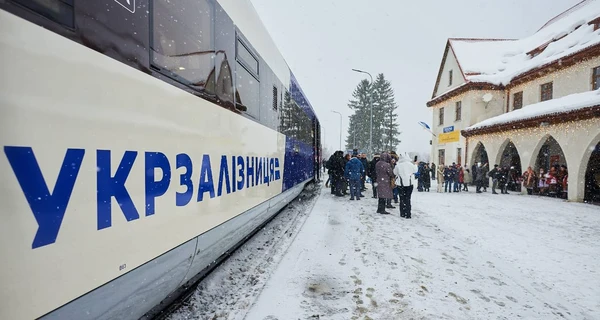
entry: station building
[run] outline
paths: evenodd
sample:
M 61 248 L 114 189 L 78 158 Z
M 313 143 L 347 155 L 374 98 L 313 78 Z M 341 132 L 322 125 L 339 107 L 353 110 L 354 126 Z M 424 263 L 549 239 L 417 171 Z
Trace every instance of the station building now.
M 600 1 L 586 0 L 551 19 L 534 34 L 524 39 L 483 39 L 453 38 L 447 41 L 432 98 L 426 105 L 434 110 L 432 130 L 436 136 L 433 141 L 431 154 L 434 162 L 441 164 L 459 163 L 470 167 L 479 162 L 513 167 L 521 173 L 531 166 L 535 172 L 556 165 L 567 165 L 569 173 L 568 200 L 575 201 L 600 202 Z

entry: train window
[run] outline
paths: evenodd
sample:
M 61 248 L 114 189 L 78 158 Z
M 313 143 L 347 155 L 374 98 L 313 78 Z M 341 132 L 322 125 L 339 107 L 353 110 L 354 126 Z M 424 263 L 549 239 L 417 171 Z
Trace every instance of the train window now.
M 241 62 L 254 76 L 258 78 L 259 72 L 259 64 L 258 60 L 250 51 L 247 46 L 243 41 L 238 38 L 236 48 L 236 56 L 239 62 Z
M 211 0 L 154 0 L 153 5 L 153 17 L 152 26 L 153 30 L 152 57 L 153 66 L 158 68 L 161 72 L 193 88 L 214 94 L 215 79 L 214 81 L 215 71 L 214 18 L 214 5 Z
M 73 0 L 12 0 L 16 3 L 47 18 L 70 28 L 74 28 L 74 15 Z
M 284 97 L 284 99 L 281 111 L 279 132 L 287 136 L 306 143 L 311 144 L 314 137 L 314 134 L 312 130 L 312 121 L 300 106 L 295 102 L 290 93 L 286 91 Z
M 278 90 L 276 86 L 273 86 L 273 110 L 277 110 L 278 108 Z
M 236 70 L 236 107 L 241 110 L 246 111 L 246 113 L 255 118 L 258 118 L 260 87 L 258 80 L 238 62 Z

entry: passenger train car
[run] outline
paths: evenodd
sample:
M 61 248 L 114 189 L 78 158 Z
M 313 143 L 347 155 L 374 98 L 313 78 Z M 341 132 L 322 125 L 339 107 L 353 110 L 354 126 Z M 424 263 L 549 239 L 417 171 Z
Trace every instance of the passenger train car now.
M 4 151 L 0 156 L 0 319 L 137 319 L 152 315 L 203 274 L 299 194 L 306 183 L 319 178 L 320 126 L 315 113 L 248 0 L 0 0 L 0 142 Z

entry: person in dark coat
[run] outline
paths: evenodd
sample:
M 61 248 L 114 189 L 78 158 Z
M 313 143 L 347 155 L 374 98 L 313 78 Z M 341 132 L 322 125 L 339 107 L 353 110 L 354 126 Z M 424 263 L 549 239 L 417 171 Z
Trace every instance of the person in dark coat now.
M 431 170 L 428 165 L 429 164 L 425 164 L 424 168 L 423 183 L 423 187 L 425 192 L 429 192 L 430 191 L 432 175 Z
M 497 168 L 500 167 L 496 164 L 495 164 L 493 169 L 489 172 L 489 177 L 491 177 L 493 182 L 492 187 L 492 194 L 497 194 L 496 189 L 498 186 L 498 184 L 500 176 L 500 169 Z
M 421 161 L 418 165 L 417 191 L 419 192 L 423 192 L 424 190 L 424 174 L 425 176 L 424 167 L 424 163 L 422 162 Z
M 363 154 L 360 154 L 358 158 L 363 166 L 364 172 L 361 178 L 361 191 L 366 191 L 365 183 L 367 174 L 368 164 L 369 166 L 368 161 L 366 157 L 366 154 L 362 153 Z
M 484 182 L 486 175 L 485 170 L 488 164 L 486 164 L 482 166 L 479 162 L 476 168 L 476 174 L 473 175 L 476 176 L 476 193 L 482 193 L 481 188 L 485 188 L 485 180 Z
M 478 166 L 476 162 L 472 167 L 471 169 L 472 175 L 473 184 L 476 185 L 477 185 L 477 171 Z
M 451 168 L 448 166 L 447 165 L 444 169 L 443 173 L 444 175 L 444 192 L 452 192 L 452 184 L 453 174 Z
M 380 160 L 380 156 L 379 154 L 375 154 L 373 158 L 369 163 L 368 165 L 367 174 L 371 180 L 373 192 L 373 198 L 377 198 L 377 187 L 376 189 L 377 181 L 376 165 L 379 160 Z
M 431 168 L 431 180 L 436 180 L 436 167 L 435 163 L 432 162 L 431 165 L 430 170 Z
M 364 173 L 364 169 L 362 164 L 358 158 L 357 159 L 358 154 L 354 152 L 352 157 L 346 164 L 344 173 L 346 178 L 349 182 L 350 186 L 350 200 L 360 200 L 361 195 L 360 194 L 360 180 Z
M 343 184 L 343 180 L 344 168 L 345 164 L 343 156 L 343 151 L 336 151 L 330 160 L 330 169 L 332 173 L 332 183 L 334 190 L 334 194 L 339 197 L 343 196 L 342 192 Z
M 351 157 L 351 156 L 348 152 L 343 158 L 342 169 L 343 167 L 342 174 L 342 179 L 341 177 L 342 183 L 342 193 L 343 195 L 347 195 L 348 191 L 348 187 L 349 185 L 348 181 L 345 177 L 343 173 L 343 170 L 345 170 L 345 167 L 348 161 L 350 161 Z
M 387 199 L 393 199 L 393 192 L 391 182 L 394 176 L 391 165 L 391 156 L 387 153 L 382 153 L 380 159 L 376 164 L 377 186 L 378 202 L 378 206 L 377 213 L 384 214 L 390 214 L 389 212 L 385 211 Z

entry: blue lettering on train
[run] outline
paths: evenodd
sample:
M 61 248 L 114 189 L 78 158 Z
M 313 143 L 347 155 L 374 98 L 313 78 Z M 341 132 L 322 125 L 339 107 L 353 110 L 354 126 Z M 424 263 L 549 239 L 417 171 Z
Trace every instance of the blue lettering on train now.
M 187 153 L 176 154 L 174 171 L 167 155 L 160 152 L 144 152 L 145 190 L 145 210 L 138 210 L 127 188 L 126 183 L 134 166 L 138 160 L 138 151 L 126 151 L 122 154 L 116 154 L 110 150 L 96 150 L 96 191 L 97 231 L 111 227 L 113 218 L 112 205 L 113 198 L 119 206 L 122 214 L 127 221 L 140 220 L 140 213 L 149 216 L 157 214 L 155 204 L 157 198 L 169 196 L 167 192 L 172 182 L 176 183 L 178 191 L 172 196 L 175 206 L 187 206 L 196 195 L 196 201 L 200 202 L 261 185 L 269 186 L 271 182 L 282 179 L 279 158 L 234 155 L 230 157 L 223 155 L 215 158 L 208 154 L 203 155 L 200 163 L 195 163 Z M 81 167 L 86 153 L 85 149 L 69 148 L 66 152 L 54 188 L 51 192 L 32 148 L 21 146 L 5 146 L 4 151 L 38 225 L 38 229 L 32 243 L 32 249 L 41 247 L 55 243 Z M 112 168 L 111 164 L 113 157 L 120 157 L 120 162 L 118 168 Z M 219 172 L 213 172 L 212 162 L 214 158 L 219 165 Z M 195 176 L 195 167 L 200 173 Z M 195 184 L 194 177 L 200 177 Z

